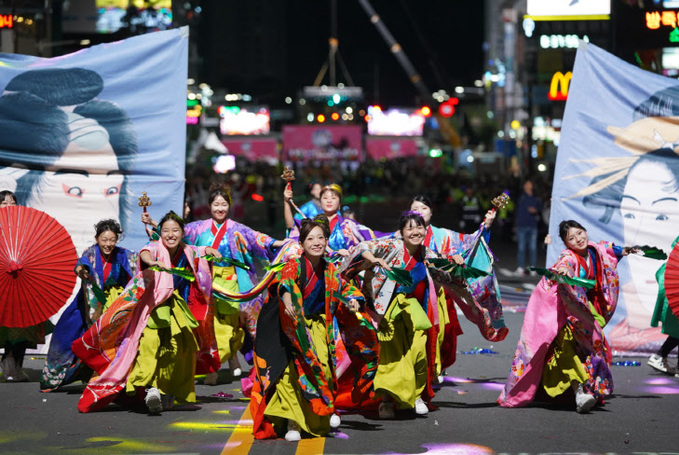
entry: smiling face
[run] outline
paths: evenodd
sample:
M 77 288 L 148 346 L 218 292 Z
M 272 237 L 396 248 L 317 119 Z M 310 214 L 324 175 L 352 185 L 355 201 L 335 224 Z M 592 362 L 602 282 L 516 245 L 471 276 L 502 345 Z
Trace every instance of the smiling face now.
M 95 239 L 100 250 L 106 256 L 110 255 L 118 241 L 118 235 L 110 230 L 107 230 L 95 237 Z
M 432 216 L 432 212 L 431 208 L 427 205 L 423 203 L 418 201 L 414 201 L 411 205 L 410 210 L 416 212 L 420 214 L 424 220 L 426 225 L 429 226 Z
M 401 231 L 402 237 L 408 249 L 414 248 L 422 244 L 426 233 L 426 229 L 424 225 L 420 225 L 414 220 L 409 220 L 407 224 L 406 224 Z
M 330 190 L 326 190 L 321 197 L 321 206 L 326 215 L 331 216 L 335 214 L 339 209 L 341 200 L 338 194 L 334 191 Z
M 161 235 L 161 239 L 163 244 L 171 253 L 175 252 L 181 241 L 183 237 L 184 233 L 182 227 L 175 220 L 169 219 L 162 224 L 160 229 Z
M 575 227 L 571 227 L 566 234 L 563 240 L 566 247 L 578 254 L 583 255 L 587 249 L 589 239 L 588 238 L 587 232 L 583 229 Z
M 213 219 L 216 223 L 221 224 L 227 219 L 229 211 L 230 206 L 226 199 L 222 196 L 218 195 L 214 199 L 210 205 L 211 214 Z
M 322 257 L 325 253 L 328 241 L 328 240 L 320 227 L 316 226 L 309 233 L 302 243 L 302 246 L 304 253 L 309 259 Z

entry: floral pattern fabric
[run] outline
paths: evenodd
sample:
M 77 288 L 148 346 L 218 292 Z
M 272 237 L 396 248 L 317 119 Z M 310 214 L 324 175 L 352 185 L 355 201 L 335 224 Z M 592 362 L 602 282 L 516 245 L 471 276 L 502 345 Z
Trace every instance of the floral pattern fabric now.
M 544 277 L 539 283 L 529 300 L 520 337 L 507 381 L 497 403 L 504 407 L 516 407 L 528 405 L 534 398 L 540 383 L 542 372 L 549 355 L 551 346 L 561 329 L 568 325 L 573 334 L 577 353 L 589 376 L 582 388 L 600 400 L 613 392 L 613 383 L 610 369 L 612 353 L 603 333 L 603 328 L 595 316 L 585 288 L 556 283 Z M 619 289 L 619 281 L 617 269 L 617 259 L 610 243 L 601 242 L 597 244 L 590 242 L 588 246 L 596 252 L 597 284 L 596 291 L 600 293 L 599 312 L 604 321 L 608 322 L 616 309 Z M 579 276 L 579 264 L 575 253 L 566 248 L 551 269 L 555 270 L 563 266 L 567 268 L 569 276 Z

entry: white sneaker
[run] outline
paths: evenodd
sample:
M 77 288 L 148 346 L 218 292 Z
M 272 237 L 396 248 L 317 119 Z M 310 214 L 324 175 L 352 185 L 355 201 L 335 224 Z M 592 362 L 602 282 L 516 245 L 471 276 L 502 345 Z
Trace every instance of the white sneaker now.
M 415 411 L 417 415 L 425 415 L 429 412 L 428 408 L 426 404 L 421 398 L 417 398 L 415 404 Z
M 157 388 L 153 387 L 146 391 L 145 403 L 148 409 L 150 414 L 157 414 L 161 413 L 163 409 L 162 404 L 161 394 Z
M 288 430 L 285 436 L 285 440 L 293 442 L 296 441 L 300 441 L 301 439 L 300 427 L 297 423 L 289 419 L 287 427 Z
M 384 402 L 384 401 L 380 403 L 378 410 L 378 414 L 380 419 L 395 419 L 394 407 L 393 403 L 389 402 Z
M 242 371 L 240 367 L 240 363 L 236 354 L 228 360 L 230 370 L 231 370 L 232 377 L 240 377 L 242 373 Z
M 204 386 L 205 385 L 217 385 L 218 378 L 218 374 L 217 372 L 207 373 L 203 381 Z
M 578 387 L 575 398 L 576 402 L 576 412 L 581 414 L 588 413 L 596 403 L 596 398 L 592 395 L 585 392 L 584 391 L 581 384 Z
M 340 427 L 341 421 L 340 415 L 335 413 L 330 418 L 330 425 L 331 429 L 336 429 Z
M 522 267 L 517 267 L 516 271 L 514 273 L 515 276 L 525 276 L 526 274 L 526 270 Z
M 661 372 L 672 375 L 676 373 L 676 369 L 670 366 L 667 358 L 665 356 L 664 358 L 657 354 L 654 354 L 648 359 L 647 364 L 653 368 Z

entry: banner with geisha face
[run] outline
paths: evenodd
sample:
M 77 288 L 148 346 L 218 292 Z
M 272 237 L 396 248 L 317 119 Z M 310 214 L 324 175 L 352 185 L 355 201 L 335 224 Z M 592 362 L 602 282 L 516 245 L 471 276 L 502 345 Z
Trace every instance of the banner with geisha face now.
M 647 72 L 624 62 L 594 45 L 582 43 L 577 53 L 564 119 L 554 178 L 549 232 L 553 240 L 548 252 L 548 264 L 553 263 L 564 246 L 559 236 L 559 222 L 570 219 L 578 221 L 586 228 L 591 241 L 607 240 L 621 246 L 656 246 L 669 254 L 673 240 L 679 235 L 679 81 Z M 631 254 L 620 261 L 620 296 L 617 311 L 605 330 L 609 341 L 616 353 L 655 351 L 666 337 L 659 329 L 650 326 L 658 291 L 655 273 L 663 262 Z
M 140 219 L 142 208 L 137 204 L 142 192 L 146 192 L 152 204 L 149 210 L 156 220 L 172 209 L 181 215 L 184 189 L 186 90 L 188 46 L 188 28 L 183 28 L 144 35 L 113 43 L 99 45 L 62 57 L 46 58 L 0 53 L 0 190 L 15 191 L 19 204 L 45 211 L 58 220 L 71 234 L 79 254 L 94 242 L 94 224 L 103 219 L 117 219 L 125 230 L 121 245 L 137 251 L 148 239 Z

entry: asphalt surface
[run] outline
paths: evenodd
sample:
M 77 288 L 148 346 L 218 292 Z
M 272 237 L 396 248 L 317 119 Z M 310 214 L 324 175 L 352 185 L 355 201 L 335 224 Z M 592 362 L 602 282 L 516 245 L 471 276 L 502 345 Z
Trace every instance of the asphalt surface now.
M 506 379 L 522 323 L 521 305 L 507 307 L 505 318 L 511 333 L 505 341 L 493 345 L 482 338 L 475 327 L 462 320 L 464 334 L 459 338 L 457 363 L 450 369 L 433 403 L 439 408 L 423 418 L 406 413 L 393 421 L 381 421 L 373 414 L 344 416 L 338 432 L 326 438 L 304 439 L 298 444 L 282 440 L 253 441 L 246 400 L 241 396 L 239 381 L 233 381 L 227 369 L 220 371 L 220 383 L 216 386 L 196 385 L 199 402 L 153 416 L 112 405 L 102 412 L 81 415 L 75 407 L 84 385 L 74 384 L 57 393 L 41 394 L 37 381 L 44 359 L 36 356 L 27 359 L 26 366 L 33 383 L 0 384 L 0 453 L 5 455 L 32 454 L 264 454 L 324 453 L 329 454 L 518 454 L 577 453 L 617 454 L 677 452 L 676 416 L 679 405 L 679 378 L 658 374 L 645 364 L 645 358 L 616 358 L 613 362 L 638 361 L 640 366 L 612 366 L 616 392 L 605 405 L 586 415 L 576 414 L 573 403 L 536 405 L 519 409 L 501 409 L 495 402 Z M 477 353 L 481 348 L 495 353 Z
M 613 370 L 615 392 L 605 405 L 586 415 L 576 414 L 573 403 L 552 404 L 538 403 L 522 409 L 505 409 L 498 406 L 496 400 L 505 382 L 522 325 L 525 304 L 539 277 L 515 276 L 511 272 L 516 268 L 515 245 L 494 233 L 490 245 L 499 260 L 496 266 L 505 305 L 505 321 L 511 332 L 504 342 L 492 344 L 482 338 L 476 328 L 461 317 L 464 334 L 458 338 L 457 362 L 451 367 L 433 402 L 439 408 L 424 417 L 405 414 L 392 421 L 381 421 L 373 414 L 345 414 L 338 432 L 323 438 L 303 439 L 299 444 L 282 440 L 253 441 L 246 399 L 241 396 L 239 381 L 233 379 L 225 366 L 217 386 L 196 385 L 198 403 L 174 408 L 157 416 L 112 405 L 102 412 L 82 414 L 77 411 L 77 402 L 84 385 L 75 383 L 56 393 L 44 394 L 39 391 L 38 379 L 45 357 L 34 355 L 26 360 L 26 369 L 33 382 L 14 384 L 0 384 L 0 455 L 41 454 L 77 455 L 82 454 L 263 454 L 472 454 L 628 454 L 679 453 L 677 425 L 679 402 L 679 378 L 658 373 L 646 365 L 646 357 L 615 358 Z

